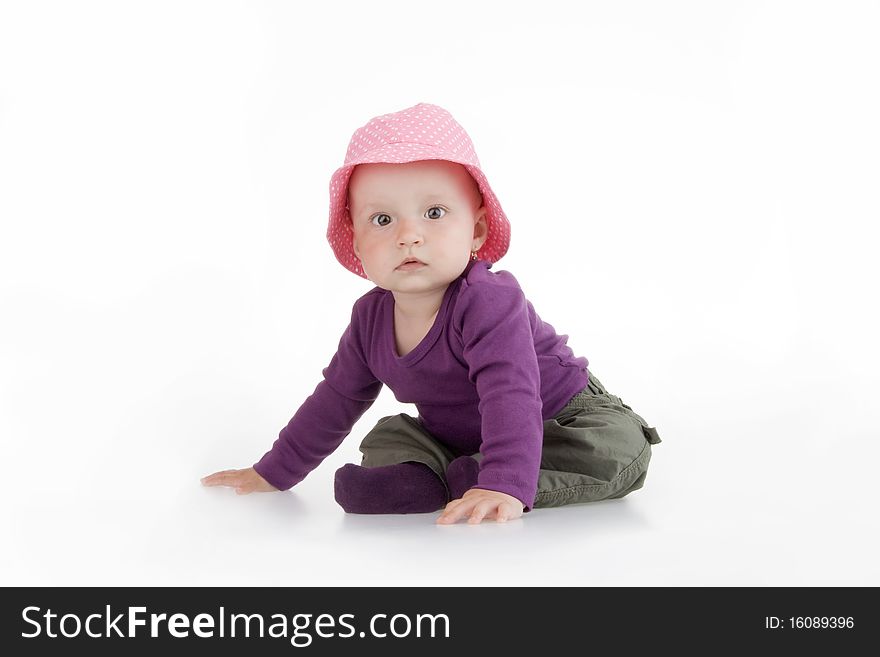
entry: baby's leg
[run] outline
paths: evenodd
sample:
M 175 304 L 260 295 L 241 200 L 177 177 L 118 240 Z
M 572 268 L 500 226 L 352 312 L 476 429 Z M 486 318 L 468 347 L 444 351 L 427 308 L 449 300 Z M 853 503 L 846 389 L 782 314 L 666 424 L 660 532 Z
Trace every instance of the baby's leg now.
M 442 509 L 448 501 L 446 487 L 434 471 L 423 463 L 406 462 L 369 468 L 351 464 L 347 464 L 335 472 L 335 499 L 346 512 L 361 514 L 389 514 L 428 513 Z
M 551 507 L 623 497 L 643 486 L 650 461 L 652 444 L 660 443 L 659 434 L 618 397 L 608 393 L 602 387 L 590 388 L 589 394 L 576 395 L 561 412 L 544 423 L 544 439 L 535 508 Z

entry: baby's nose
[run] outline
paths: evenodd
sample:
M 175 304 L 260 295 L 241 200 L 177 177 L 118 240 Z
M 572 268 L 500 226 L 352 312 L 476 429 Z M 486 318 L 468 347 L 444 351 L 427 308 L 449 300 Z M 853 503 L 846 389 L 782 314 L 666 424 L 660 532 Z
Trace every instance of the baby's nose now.
M 404 246 L 417 244 L 421 244 L 422 240 L 421 236 L 410 235 L 402 237 L 398 240 L 401 246 Z
M 414 244 L 421 244 L 423 240 L 423 236 L 418 228 L 419 224 L 414 221 L 404 220 L 400 222 L 400 226 L 398 234 L 398 241 L 399 245 L 404 246 Z

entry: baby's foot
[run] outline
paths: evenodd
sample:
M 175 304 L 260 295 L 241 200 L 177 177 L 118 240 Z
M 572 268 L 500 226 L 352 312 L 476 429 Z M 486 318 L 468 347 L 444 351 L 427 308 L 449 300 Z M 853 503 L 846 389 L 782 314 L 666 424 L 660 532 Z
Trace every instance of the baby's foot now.
M 368 514 L 389 514 L 428 513 L 443 509 L 448 500 L 446 488 L 438 475 L 425 464 L 412 462 L 368 468 L 348 463 L 335 472 L 335 500 L 347 513 Z
M 469 456 L 461 456 L 454 459 L 447 468 L 446 475 L 450 495 L 452 499 L 459 499 L 463 496 L 465 492 L 478 483 L 479 465 L 476 460 Z

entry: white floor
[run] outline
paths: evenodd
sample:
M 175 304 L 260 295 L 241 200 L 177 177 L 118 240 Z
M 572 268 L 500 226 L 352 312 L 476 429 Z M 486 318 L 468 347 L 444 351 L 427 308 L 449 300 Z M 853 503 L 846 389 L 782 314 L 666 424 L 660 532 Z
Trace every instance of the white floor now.
M 860 435 L 851 429 L 843 451 L 797 436 L 797 418 L 763 418 L 759 433 L 747 434 L 758 418 L 743 416 L 743 423 L 711 421 L 715 408 L 695 409 L 686 424 L 671 414 L 658 428 L 665 441 L 656 447 L 647 486 L 625 499 L 535 512 L 509 524 L 435 526 L 436 514 L 400 516 L 349 516 L 333 503 L 332 470 L 356 454 L 356 441 L 349 442 L 291 492 L 240 497 L 227 489 L 202 489 L 198 477 L 212 470 L 235 465 L 240 448 L 231 442 L 212 453 L 205 437 L 186 443 L 185 430 L 162 438 L 156 427 L 186 424 L 179 418 L 144 424 L 133 421 L 128 440 L 139 447 L 119 458 L 79 429 L 49 447 L 68 459 L 45 459 L 45 449 L 26 450 L 19 459 L 4 458 L 6 493 L 2 499 L 4 536 L 0 558 L 0 581 L 4 585 L 513 585 L 879 585 L 877 496 L 873 479 L 878 455 L 875 426 Z M 846 399 L 830 399 L 826 408 L 846 409 Z M 768 440 L 773 434 L 789 436 L 790 441 Z

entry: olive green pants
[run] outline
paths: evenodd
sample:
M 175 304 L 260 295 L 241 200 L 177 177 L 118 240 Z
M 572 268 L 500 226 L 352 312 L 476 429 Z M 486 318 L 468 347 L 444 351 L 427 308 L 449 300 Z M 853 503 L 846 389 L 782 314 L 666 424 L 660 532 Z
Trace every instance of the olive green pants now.
M 535 508 L 551 507 L 623 497 L 643 486 L 651 456 L 651 445 L 661 442 L 658 433 L 618 397 L 609 393 L 591 373 L 588 386 L 572 398 L 556 416 L 544 422 L 544 437 Z M 450 462 L 458 456 L 428 433 L 417 420 L 406 413 L 382 418 L 364 438 L 360 446 L 363 457 L 361 466 L 375 467 L 405 462 L 418 462 L 428 465 L 446 485 L 445 472 Z M 471 456 L 478 461 L 483 457 L 478 453 Z

